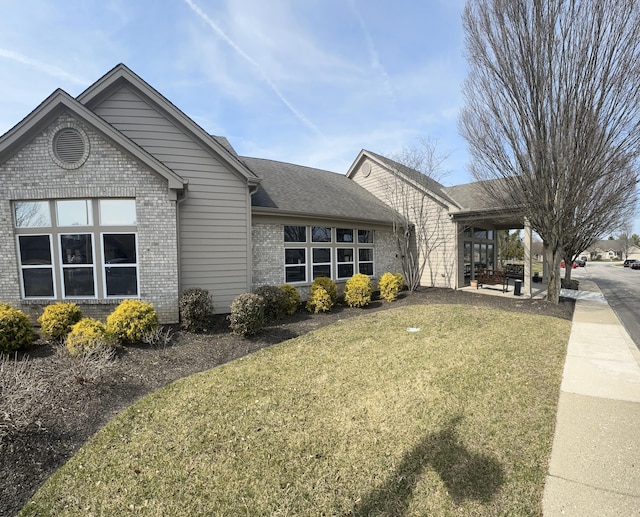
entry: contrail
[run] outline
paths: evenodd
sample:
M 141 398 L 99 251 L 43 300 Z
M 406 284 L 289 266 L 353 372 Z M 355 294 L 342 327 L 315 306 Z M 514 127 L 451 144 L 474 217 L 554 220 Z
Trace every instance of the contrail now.
M 394 103 L 396 100 L 389 76 L 381 62 L 374 42 L 362 16 L 361 15 L 356 6 L 356 0 L 351 0 L 349 3 L 352 11 L 359 23 L 363 32 L 367 45 L 369 53 L 371 67 L 382 76 L 383 84 L 386 91 Z
M 70 74 L 59 68 L 28 57 L 10 50 L 0 48 L 0 57 L 12 60 L 34 68 L 51 76 L 55 77 L 77 84 L 85 86 L 90 83 L 87 80 Z
M 270 88 L 280 99 L 284 104 L 301 122 L 320 136 L 324 137 L 321 131 L 302 113 L 291 104 L 274 83 L 259 64 L 250 56 L 245 52 L 196 4 L 191 0 L 184 0 L 185 3 L 221 38 L 247 62 L 257 69 L 262 78 Z

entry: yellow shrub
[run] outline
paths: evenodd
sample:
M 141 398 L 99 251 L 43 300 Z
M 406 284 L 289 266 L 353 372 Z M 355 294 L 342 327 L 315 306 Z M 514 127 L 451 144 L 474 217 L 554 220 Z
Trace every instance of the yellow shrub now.
M 4 303 L 0 303 L 0 352 L 8 352 L 27 347 L 33 342 L 34 336 L 31 323 L 29 319 L 24 312 L 9 305 Z
M 66 345 L 67 349 L 72 356 L 77 357 L 90 352 L 99 346 L 106 346 L 106 334 L 105 327 L 100 321 L 90 318 L 84 318 L 72 326 L 71 330 L 66 339 Z
M 74 324 L 78 322 L 82 317 L 82 312 L 79 306 L 75 303 L 57 302 L 45 307 L 43 314 L 37 319 L 41 326 L 42 334 L 56 340 L 63 340 L 69 333 Z
M 362 274 L 355 274 L 346 282 L 344 295 L 345 301 L 350 307 L 363 307 L 367 305 L 371 302 L 372 290 L 370 278 L 366 275 Z
M 312 289 L 310 297 L 306 305 L 306 309 L 310 312 L 318 313 L 321 312 L 326 312 L 330 311 L 333 305 L 331 297 L 329 293 L 322 287 L 318 286 L 316 289 Z
M 379 283 L 380 297 L 389 302 L 394 301 L 404 286 L 404 279 L 402 274 L 398 273 L 395 274 L 387 272 L 380 279 Z
M 138 300 L 131 299 L 122 301 L 113 313 L 107 317 L 106 331 L 108 335 L 124 343 L 132 343 L 141 342 L 146 335 L 154 330 L 159 324 L 156 312 L 152 303 L 145 302 Z

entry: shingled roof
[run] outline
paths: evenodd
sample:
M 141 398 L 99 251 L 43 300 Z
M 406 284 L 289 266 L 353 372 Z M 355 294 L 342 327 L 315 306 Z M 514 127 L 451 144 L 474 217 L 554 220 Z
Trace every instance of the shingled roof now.
M 289 215 L 324 217 L 389 224 L 393 221 L 390 208 L 372 194 L 346 176 L 329 171 L 265 159 L 242 157 L 241 160 L 255 173 L 262 178 L 260 185 L 252 197 L 252 206 L 255 212 Z

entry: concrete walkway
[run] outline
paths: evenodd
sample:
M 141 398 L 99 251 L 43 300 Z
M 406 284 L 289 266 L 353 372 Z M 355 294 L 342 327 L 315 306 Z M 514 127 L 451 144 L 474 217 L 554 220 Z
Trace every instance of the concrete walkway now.
M 595 284 L 588 280 L 580 279 L 580 292 L 562 291 L 563 296 L 575 295 L 577 299 L 564 369 L 552 453 L 543 497 L 543 512 L 546 517 L 561 516 L 599 517 L 640 516 L 640 353 Z

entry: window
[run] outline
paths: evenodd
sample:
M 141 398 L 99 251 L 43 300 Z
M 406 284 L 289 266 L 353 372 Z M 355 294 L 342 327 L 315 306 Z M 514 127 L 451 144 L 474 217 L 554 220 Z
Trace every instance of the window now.
M 312 238 L 312 242 L 331 242 L 331 227 L 317 227 L 315 226 L 311 228 Z
M 353 276 L 354 272 L 354 248 L 337 248 L 337 279 L 349 278 Z
M 285 249 L 285 282 L 290 283 L 305 282 L 307 281 L 306 272 L 306 248 L 291 248 L 289 249 Z
M 331 278 L 331 248 L 313 248 L 312 253 L 313 260 L 312 275 L 312 279 L 315 279 L 319 277 L 326 277 Z
M 28 298 L 97 298 L 138 296 L 137 236 L 135 232 L 136 216 L 135 199 L 106 199 L 102 200 L 82 199 L 44 201 L 14 201 L 15 224 L 23 297 Z
M 361 248 L 358 250 L 359 256 L 358 267 L 359 273 L 371 276 L 374 274 L 374 254 L 372 248 Z
M 374 230 L 347 228 L 336 228 L 321 226 L 292 226 L 284 225 L 285 259 L 285 282 L 290 283 L 310 282 L 319 277 L 328 277 L 334 279 L 348 279 L 358 272 L 371 276 L 375 273 L 373 248 L 374 238 Z
M 307 242 L 306 235 L 306 226 L 284 226 L 284 242 Z

